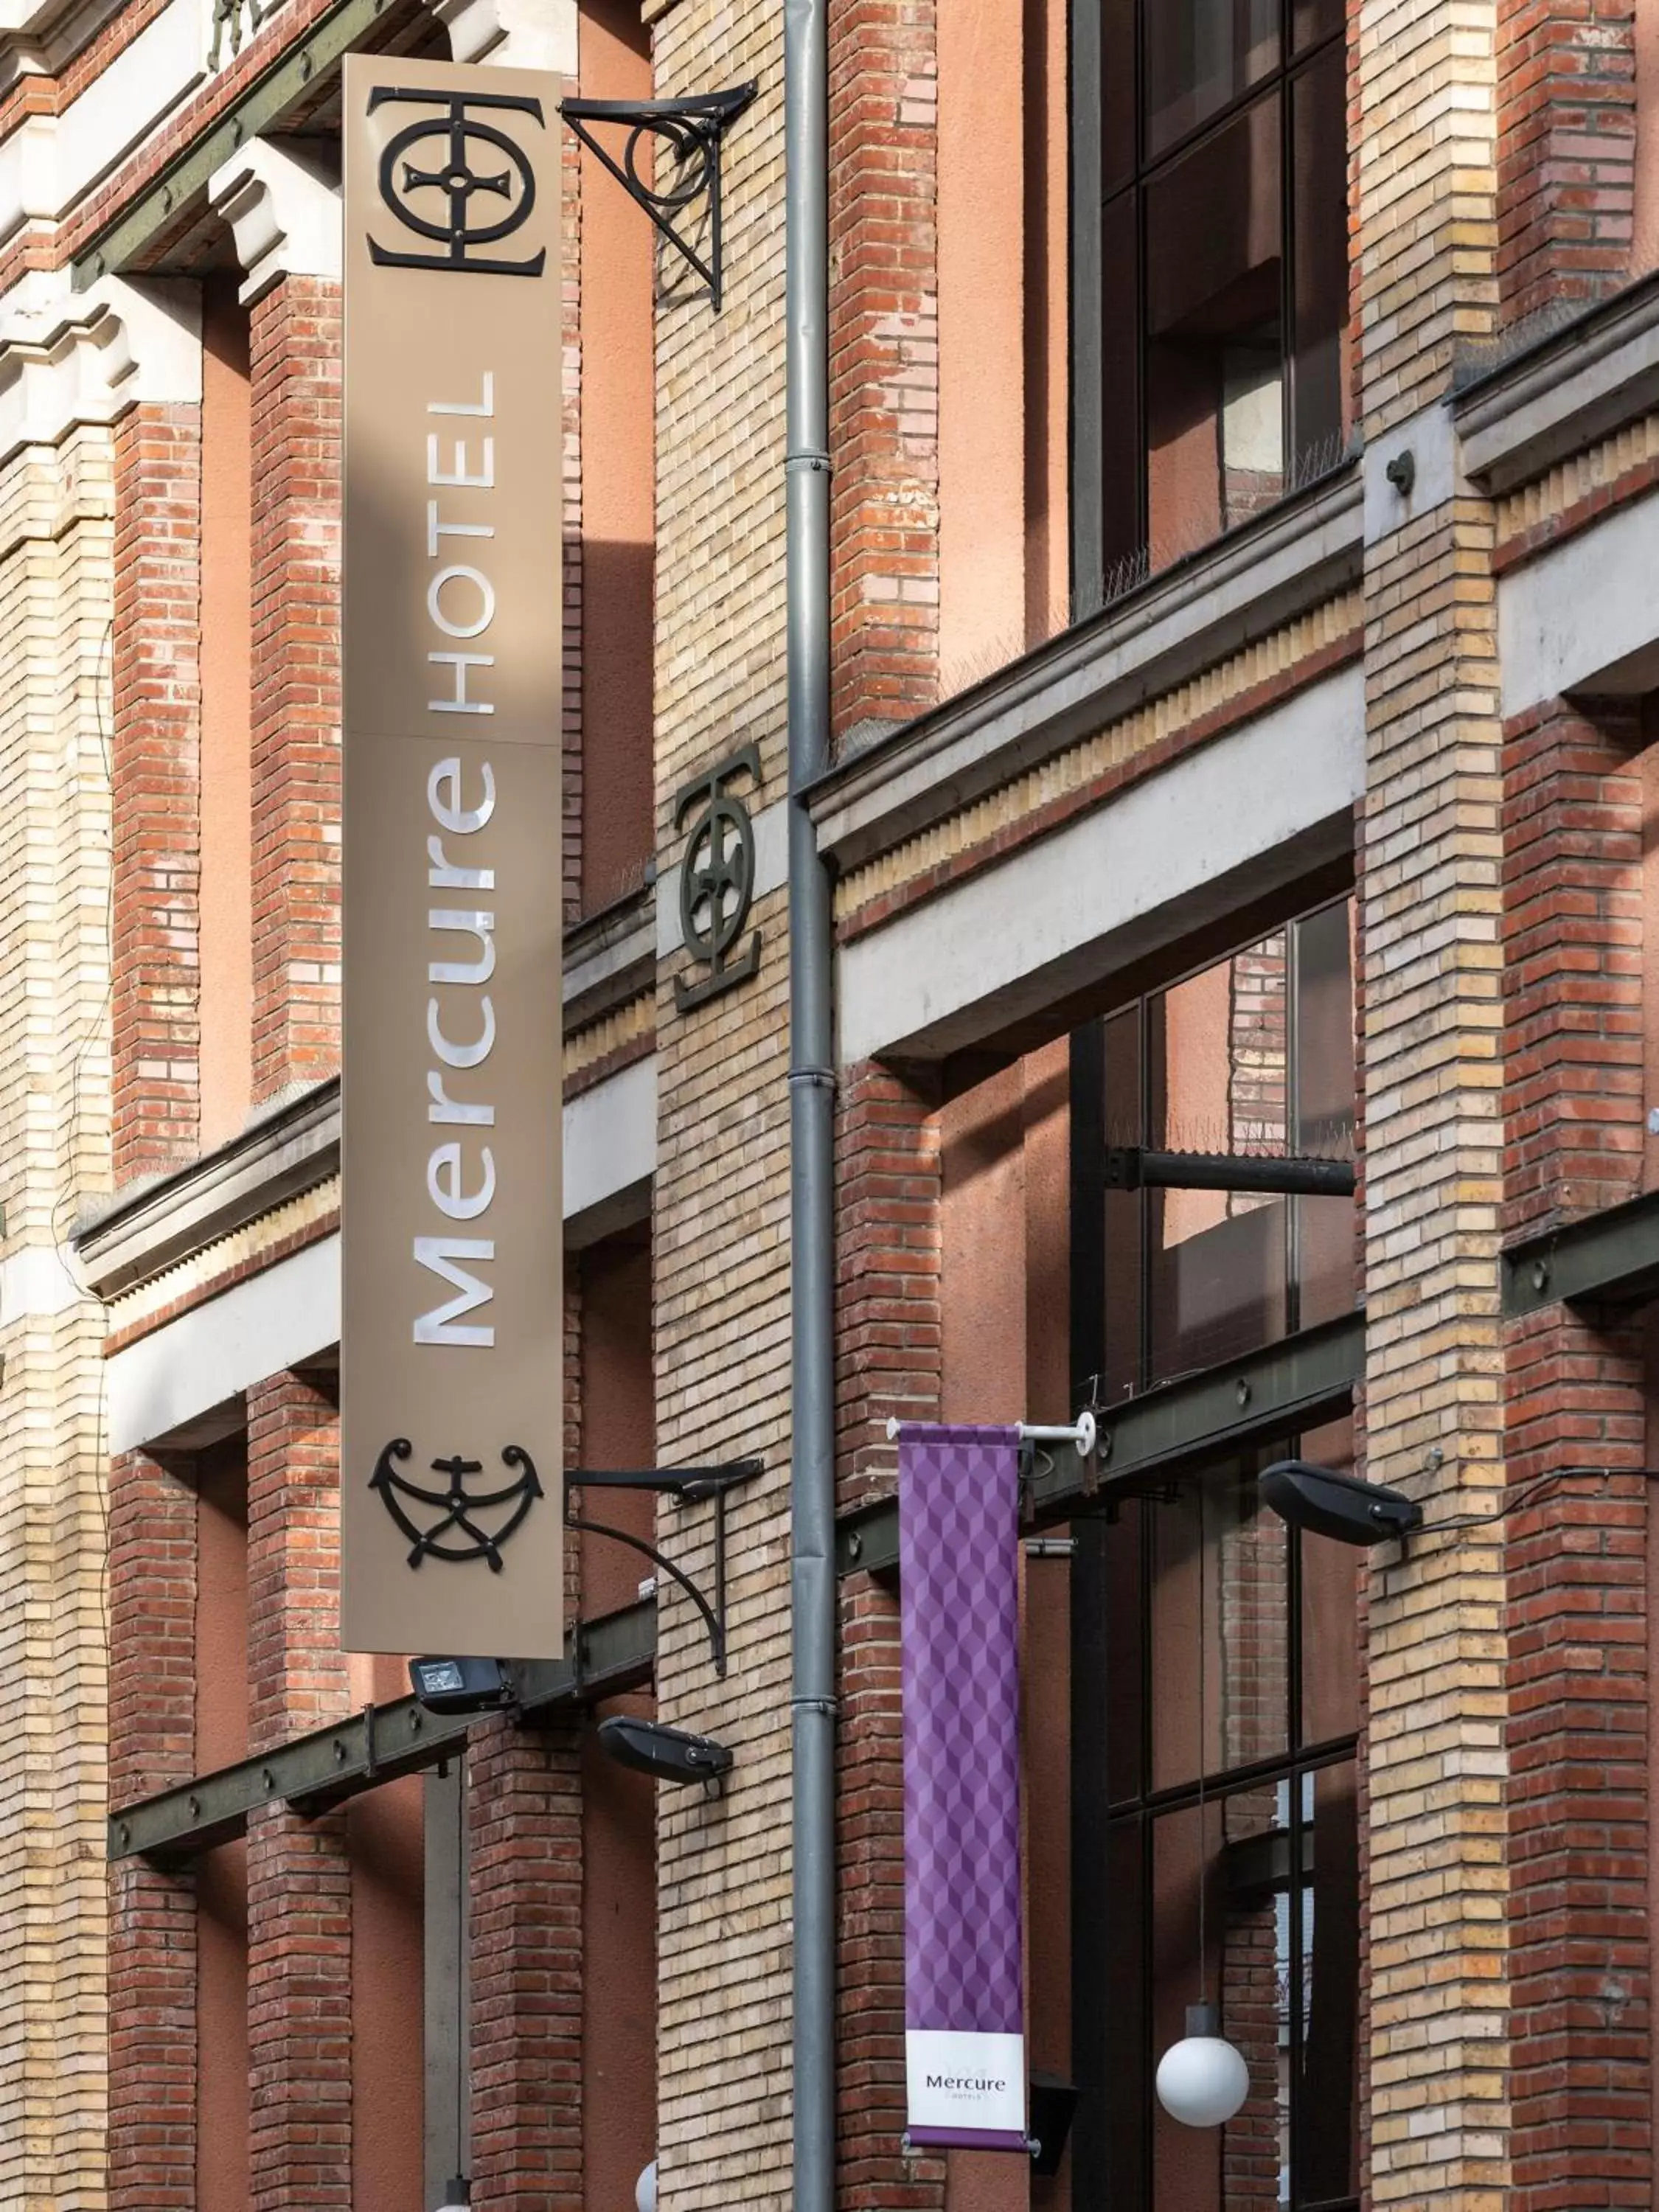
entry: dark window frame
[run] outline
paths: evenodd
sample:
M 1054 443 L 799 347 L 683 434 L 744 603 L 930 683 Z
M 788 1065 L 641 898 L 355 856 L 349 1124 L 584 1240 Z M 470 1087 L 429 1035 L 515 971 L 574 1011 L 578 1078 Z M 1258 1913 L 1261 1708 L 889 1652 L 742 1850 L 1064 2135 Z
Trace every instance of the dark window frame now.
M 1103 192 L 1102 9 L 1111 0 L 1077 0 L 1070 12 L 1069 163 L 1071 216 L 1070 349 L 1070 459 L 1073 620 L 1083 621 L 1106 605 L 1111 574 L 1103 483 L 1105 456 L 1103 422 L 1107 303 L 1103 295 L 1103 264 L 1106 206 L 1129 197 L 1134 207 L 1136 274 L 1134 310 L 1137 509 L 1133 534 L 1145 574 L 1150 574 L 1146 301 L 1147 187 L 1205 140 L 1226 130 L 1252 104 L 1279 99 L 1281 280 L 1279 290 L 1285 498 L 1304 487 L 1297 481 L 1292 417 L 1295 403 L 1296 214 L 1294 87 L 1347 40 L 1345 23 L 1297 49 L 1294 20 L 1297 0 L 1279 0 L 1279 54 L 1273 69 L 1152 155 L 1147 150 L 1144 8 L 1158 0 L 1121 0 L 1133 8 L 1133 161 L 1130 174 Z
M 1303 1742 L 1304 1542 L 1291 1534 L 1285 1582 L 1287 1687 L 1285 1744 L 1280 1751 L 1160 1787 L 1152 1784 L 1152 1537 L 1143 1522 L 1139 1559 L 1141 1630 L 1134 1663 L 1139 1783 L 1133 1793 L 1113 1792 L 1108 1735 L 1125 1717 L 1120 1686 L 1110 1679 L 1107 1565 L 1109 1525 L 1091 1515 L 1072 1524 L 1077 1544 L 1071 1583 L 1072 1899 L 1073 2076 L 1081 2094 L 1072 2137 L 1073 2202 L 1079 2212 L 1152 2212 L 1154 2202 L 1152 2019 L 1152 1853 L 1158 1820 L 1204 1802 L 1213 1807 L 1243 1787 L 1289 1784 L 1288 1865 L 1300 1867 L 1309 1817 L 1304 1808 L 1304 1778 L 1358 1759 L 1358 1730 Z M 1106 1018 L 1073 1032 L 1071 1055 L 1071 1358 L 1074 1403 L 1086 1403 L 1103 1359 L 1108 1276 L 1103 1201 Z M 1274 927 L 1285 931 L 1287 973 L 1286 1091 L 1293 1127 L 1297 1087 L 1297 925 L 1348 901 L 1346 894 L 1293 907 Z M 1304 2032 L 1300 2005 L 1291 2005 L 1289 2154 L 1294 2190 L 1305 2153 L 1300 2081 Z M 1103 1992 L 1127 1943 L 1135 1960 L 1139 1995 L 1132 2032 L 1090 1992 Z M 1113 1841 L 1127 1837 L 1139 1894 L 1135 1923 L 1126 1934 L 1111 1875 Z M 1146 1388 L 1150 1372 L 1150 1257 L 1144 1232 L 1134 1263 L 1141 1285 L 1137 1388 Z M 1229 954 L 1214 954 L 1140 994 L 1140 1091 L 1148 1110 L 1148 1001 Z M 1241 1467 L 1237 1449 L 1223 1450 L 1180 1479 L 1206 1492 Z M 1287 1326 L 1297 1324 L 1297 1206 L 1287 1208 Z M 1293 2197 L 1294 2212 L 1358 2212 L 1358 2196 Z M 1289 1935 L 1291 1987 L 1303 1987 L 1304 1917 L 1291 1911 Z M 1259 1455 L 1259 1463 L 1295 1454 L 1300 1440 L 1291 1436 Z M 1234 956 L 1262 940 L 1258 929 L 1232 948 Z

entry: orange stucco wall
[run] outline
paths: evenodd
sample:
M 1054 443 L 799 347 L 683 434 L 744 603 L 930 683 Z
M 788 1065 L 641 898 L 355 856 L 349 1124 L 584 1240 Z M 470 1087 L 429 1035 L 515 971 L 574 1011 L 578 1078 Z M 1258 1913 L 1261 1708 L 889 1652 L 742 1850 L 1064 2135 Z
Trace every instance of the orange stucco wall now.
M 952 0 L 939 9 L 938 270 L 939 349 L 939 661 L 941 693 L 946 696 L 1064 626 L 1068 586 L 1066 29 L 1065 0 L 1025 0 L 1013 9 L 986 0 Z
M 582 905 L 592 912 L 633 887 L 653 844 L 652 748 L 654 501 L 653 318 L 653 230 L 626 193 L 584 149 L 580 247 L 582 354 Z M 649 40 L 635 0 L 585 0 L 580 16 L 580 76 L 584 97 L 636 100 L 653 96 Z
M 424 2202 L 423 2081 L 422 2054 L 423 1948 L 423 1859 L 422 1778 L 403 1778 L 354 1800 L 347 1820 L 351 1863 L 353 2041 L 351 2156 L 353 2212 L 403 2212 Z

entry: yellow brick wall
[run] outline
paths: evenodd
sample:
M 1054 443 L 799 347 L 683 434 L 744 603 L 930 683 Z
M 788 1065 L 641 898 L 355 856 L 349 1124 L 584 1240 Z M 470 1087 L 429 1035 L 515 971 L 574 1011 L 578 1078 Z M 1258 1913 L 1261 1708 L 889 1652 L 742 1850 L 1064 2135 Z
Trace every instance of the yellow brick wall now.
M 107 432 L 84 429 L 55 449 L 29 449 L 0 472 L 0 1190 L 7 1216 L 0 1251 L 11 1297 L 0 1296 L 0 2207 L 92 2212 L 103 2197 L 105 1664 L 100 1309 L 74 1291 L 65 1242 L 81 1205 L 107 1189 L 108 628 L 111 611 L 112 447 Z
M 734 1499 L 729 1583 L 732 1658 L 720 1681 L 692 1608 L 659 1581 L 659 1711 L 669 1722 L 718 1735 L 737 1754 L 724 1793 L 659 1791 L 659 2159 L 664 2212 L 784 2212 L 790 2190 L 790 1809 L 787 1468 L 789 1391 L 787 991 L 785 897 L 757 899 L 750 924 L 763 933 L 759 975 L 696 1011 L 676 1013 L 672 978 L 686 966 L 680 954 L 661 973 L 657 1004 L 659 1133 L 653 1222 L 658 1462 L 665 1467 L 758 1454 L 767 1473 Z M 772 0 L 681 0 L 654 25 L 658 95 L 759 82 L 761 97 L 728 134 L 723 154 L 726 303 L 717 317 L 672 255 L 659 254 L 657 329 L 656 779 L 659 868 L 681 858 L 672 808 L 680 786 L 744 743 L 759 746 L 766 788 L 744 793 L 757 809 L 785 791 L 782 9 Z M 707 1586 L 713 1571 L 711 1506 L 662 1509 L 659 1540 Z
M 1364 1408 L 1368 1473 L 1420 1498 L 1431 1521 L 1491 1506 L 1504 1480 L 1498 1266 L 1502 1131 L 1499 1062 L 1499 718 L 1491 509 L 1424 466 L 1411 503 L 1382 487 L 1382 536 L 1366 550 L 1367 775 L 1362 879 L 1367 1359 Z M 1498 1532 L 1471 1531 L 1455 1545 L 1428 1540 L 1373 1571 L 1369 1619 L 1370 2203 L 1483 2211 L 1501 2203 L 1507 2181 L 1503 1566 Z M 1430 457 L 1434 426 L 1398 427 L 1445 394 L 1457 338 L 1491 331 L 1495 296 L 1494 7 L 1482 0 L 1368 0 L 1358 15 L 1363 133 L 1358 153 L 1364 411 L 1370 466 L 1415 437 Z

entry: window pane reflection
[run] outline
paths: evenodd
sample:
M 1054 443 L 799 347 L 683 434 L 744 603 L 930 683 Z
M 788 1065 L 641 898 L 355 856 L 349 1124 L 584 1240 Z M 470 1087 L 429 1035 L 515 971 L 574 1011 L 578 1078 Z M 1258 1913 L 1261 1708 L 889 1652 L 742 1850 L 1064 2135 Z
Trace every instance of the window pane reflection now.
M 1367 1554 L 1352 1547 L 1305 1531 L 1300 1536 L 1301 1742 L 1310 1745 L 1330 1742 L 1355 1732 L 1358 1724 L 1359 1609 Z M 1348 1417 L 1302 1437 L 1298 1454 L 1317 1464 L 1341 1473 L 1353 1473 L 1352 1424 Z
M 1297 2202 L 1311 2205 L 1343 2198 L 1358 2191 L 1356 2140 L 1358 1912 L 1358 1846 L 1355 1768 L 1348 1762 L 1305 1776 L 1307 1839 L 1303 1850 L 1301 2017 L 1297 2040 L 1299 2050 Z
M 1349 901 L 1322 908 L 1113 1015 L 1102 1024 L 1103 1144 L 1243 1156 L 1302 1153 L 1349 1161 L 1353 1158 L 1354 1063 Z M 1269 1194 L 1157 1188 L 1105 1191 L 1103 1204 L 1104 1310 L 1101 1316 L 1100 1398 L 1109 1407 L 1135 1389 L 1243 1354 L 1300 1328 L 1352 1310 L 1357 1296 L 1357 1210 L 1346 1196 L 1286 1199 Z
M 1282 931 L 1149 1001 L 1152 1109 L 1148 1142 L 1158 1149 L 1236 1153 L 1285 1151 L 1288 1131 L 1287 940 Z M 1230 1358 L 1279 1337 L 1285 1330 L 1286 1202 L 1279 1197 L 1201 1190 L 1152 1190 L 1146 1196 L 1153 1279 L 1152 1375 L 1156 1380 Z
M 1147 1506 L 1152 1558 L 1152 1789 L 1158 1790 L 1195 1779 L 1200 1768 L 1200 1692 L 1202 1696 L 1201 1768 L 1212 1774 L 1277 1755 L 1288 1742 L 1287 1528 L 1277 1516 L 1259 1504 L 1254 1460 L 1236 1470 L 1184 1486 L 1173 1500 Z
M 1279 58 L 1278 0 L 1161 0 L 1146 10 L 1147 138 L 1149 152 L 1157 155 L 1225 106 L 1276 67 Z

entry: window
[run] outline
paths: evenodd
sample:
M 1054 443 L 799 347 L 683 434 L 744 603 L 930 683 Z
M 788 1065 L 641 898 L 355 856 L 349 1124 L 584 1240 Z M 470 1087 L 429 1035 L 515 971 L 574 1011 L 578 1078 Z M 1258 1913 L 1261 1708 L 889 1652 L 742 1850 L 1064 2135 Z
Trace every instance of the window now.
M 1077 1674 L 1074 2031 L 1079 2087 L 1076 2201 L 1121 2212 L 1350 2211 L 1357 2205 L 1358 1827 L 1358 1555 L 1351 1549 L 1291 1528 L 1258 1503 L 1253 1457 L 1125 1504 L 1115 1520 L 1079 1523 L 1073 1594 Z M 1219 2006 L 1222 2031 L 1246 2058 L 1251 2088 L 1238 2115 L 1219 2130 L 1185 2129 L 1158 2107 L 1152 2084 L 1158 2057 L 1184 2033 L 1184 2008 L 1204 1999 Z M 1339 1467 L 1350 1457 L 1346 1422 L 1300 1440 L 1307 1456 Z
M 1322 907 L 1079 1033 L 1073 1042 L 1076 1188 L 1099 1192 L 1099 1248 L 1080 1257 L 1075 1365 L 1080 1380 L 1097 1376 L 1101 1402 L 1235 1356 L 1352 1309 L 1356 1296 L 1355 1209 L 1346 1198 L 1296 1198 L 1184 1189 L 1100 1190 L 1100 1165 L 1105 1147 L 1139 1145 L 1159 1150 L 1352 1158 L 1354 1090 L 1349 901 Z
M 1337 461 L 1343 444 L 1343 349 L 1347 291 L 1346 62 L 1342 9 L 1333 0 L 1089 0 L 1074 19 L 1075 375 L 1075 568 L 1079 614 L 1091 611 L 1109 593 L 1246 520 Z
M 1347 1419 L 1271 1449 L 1207 1466 L 1078 1522 L 1072 1583 L 1073 1879 L 1074 2203 L 1121 2212 L 1351 2212 L 1356 2203 L 1358 1838 L 1356 1773 L 1361 1556 L 1286 1525 L 1258 1502 L 1260 1467 L 1293 1450 L 1333 1468 L 1352 1462 Z M 1173 1188 L 1104 1189 L 1100 1170 L 1106 1147 L 1352 1158 L 1354 1086 L 1350 901 L 1318 907 L 1073 1036 L 1073 1354 L 1079 1381 L 1109 1404 L 1352 1310 L 1356 1292 L 1355 1209 L 1351 1200 Z M 1207 1999 L 1250 2069 L 1249 2096 L 1224 2129 L 1191 2131 L 1164 2114 L 1152 2093 L 1156 2061 L 1183 2033 L 1185 2008 Z

